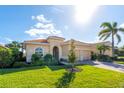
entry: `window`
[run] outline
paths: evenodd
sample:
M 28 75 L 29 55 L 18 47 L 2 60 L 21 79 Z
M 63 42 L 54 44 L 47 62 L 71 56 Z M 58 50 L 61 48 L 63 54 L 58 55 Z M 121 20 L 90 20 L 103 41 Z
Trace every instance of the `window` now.
M 35 50 L 35 54 L 36 53 L 40 55 L 43 55 L 43 49 L 41 48 L 36 48 Z

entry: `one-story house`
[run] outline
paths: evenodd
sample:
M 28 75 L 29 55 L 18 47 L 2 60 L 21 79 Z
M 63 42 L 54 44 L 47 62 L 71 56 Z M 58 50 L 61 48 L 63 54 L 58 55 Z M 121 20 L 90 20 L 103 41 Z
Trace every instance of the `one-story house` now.
M 31 62 L 31 58 L 32 54 L 36 53 L 37 52 L 42 53 L 44 55 L 48 54 L 52 54 L 55 58 L 56 59 L 58 60 L 62 58 L 65 59 L 69 58 L 68 57 L 68 54 L 69 52 L 72 39 L 70 40 L 65 40 L 65 38 L 56 36 L 49 36 L 48 38 L 44 39 L 29 40 L 25 41 L 24 42 L 23 44 L 25 49 L 26 55 L 26 60 L 27 62 Z M 74 42 L 75 48 L 75 52 L 77 59 L 78 60 L 82 61 L 83 60 L 90 60 L 91 58 L 91 52 L 98 53 L 98 50 L 96 49 L 96 45 L 101 43 L 104 44 L 111 46 L 111 43 L 109 41 L 96 43 L 87 43 L 75 40 L 73 40 Z M 108 50 L 104 53 L 107 55 L 111 56 L 112 54 L 111 50 Z

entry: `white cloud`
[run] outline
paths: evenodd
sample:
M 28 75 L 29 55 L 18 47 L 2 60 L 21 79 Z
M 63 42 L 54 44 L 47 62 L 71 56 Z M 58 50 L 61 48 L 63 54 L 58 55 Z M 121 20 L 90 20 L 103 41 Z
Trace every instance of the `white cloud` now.
M 119 27 L 123 27 L 124 29 L 124 23 L 119 26 Z
M 51 21 L 46 19 L 44 16 L 45 15 L 40 14 L 42 15 L 34 16 L 32 16 L 32 20 L 36 20 L 43 23 L 50 23 Z
M 24 32 L 30 35 L 30 36 L 38 38 L 42 38 L 47 37 L 52 35 L 61 36 L 62 36 L 62 35 L 61 31 L 55 28 L 55 24 L 49 20 L 44 17 L 44 15 L 41 15 L 37 16 L 32 16 L 33 21 L 34 20 L 35 20 L 39 21 L 33 26 L 30 26 L 32 27 L 28 30 Z

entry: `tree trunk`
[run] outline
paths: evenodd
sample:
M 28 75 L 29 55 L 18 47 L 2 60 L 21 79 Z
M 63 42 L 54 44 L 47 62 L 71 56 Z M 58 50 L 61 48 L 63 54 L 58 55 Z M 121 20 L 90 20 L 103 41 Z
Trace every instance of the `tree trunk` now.
M 112 31 L 112 57 L 114 57 L 114 33 Z

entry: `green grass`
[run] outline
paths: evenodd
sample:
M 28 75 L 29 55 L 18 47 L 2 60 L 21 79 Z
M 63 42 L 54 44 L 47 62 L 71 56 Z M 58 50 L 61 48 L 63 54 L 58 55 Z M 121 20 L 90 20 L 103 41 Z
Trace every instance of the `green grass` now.
M 115 61 L 115 63 L 120 64 L 124 64 L 124 61 Z
M 117 58 L 124 58 L 124 56 L 120 56 Z
M 3 88 L 23 88 L 38 88 L 36 87 L 43 88 L 47 88 L 64 87 L 82 88 L 86 87 L 91 88 L 91 87 L 96 88 L 101 88 L 99 87 L 105 88 L 110 87 L 108 88 L 115 87 L 124 87 L 124 73 L 121 73 L 113 71 L 102 69 L 87 65 L 83 65 L 85 66 L 76 66 L 81 69 L 83 70 L 81 72 L 71 73 L 67 72 L 64 68 L 65 67 L 57 66 L 52 66 L 46 67 L 48 66 L 36 67 L 19 68 L 13 69 L 5 69 L 1 70 L 0 68 L 0 87 Z
M 114 61 L 115 63 L 120 64 L 124 64 L 124 56 L 118 56 L 118 59 Z

